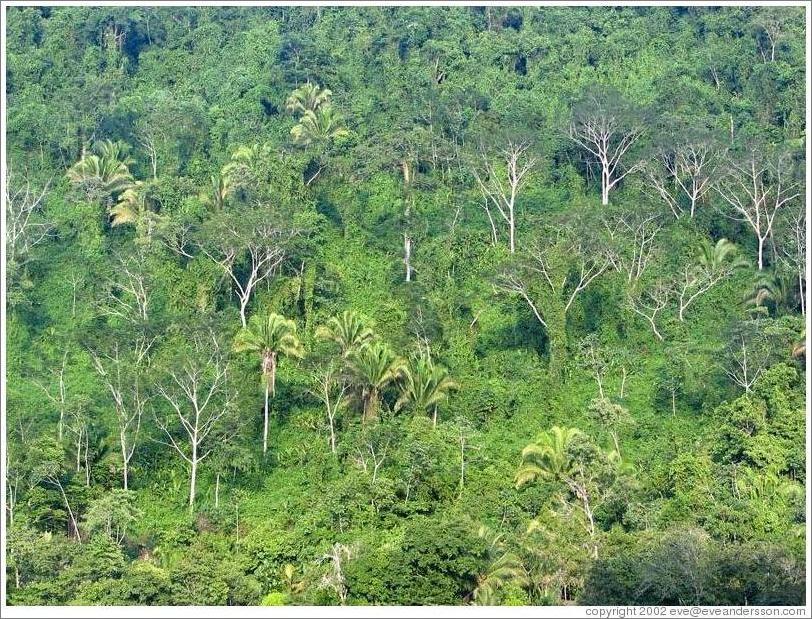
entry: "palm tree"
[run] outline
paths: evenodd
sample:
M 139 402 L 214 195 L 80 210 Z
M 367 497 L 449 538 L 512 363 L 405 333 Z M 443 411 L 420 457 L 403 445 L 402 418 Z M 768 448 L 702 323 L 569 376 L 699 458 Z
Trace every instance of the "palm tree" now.
M 222 167 L 219 177 L 212 178 L 212 187 L 214 191 L 215 203 L 224 201 L 226 197 L 240 191 L 251 193 L 256 191 L 258 185 L 268 183 L 268 168 L 266 164 L 276 155 L 272 146 L 267 142 L 262 144 L 256 143 L 249 146 L 245 145 L 238 147 L 232 154 L 228 163 Z
M 326 326 L 320 326 L 315 333 L 317 337 L 337 343 L 340 349 L 342 357 L 346 358 L 352 351 L 372 341 L 375 337 L 373 330 L 365 325 L 363 318 L 354 311 L 348 310 L 329 320 Z
M 370 420 L 376 419 L 380 402 L 381 391 L 388 385 L 398 379 L 402 373 L 405 365 L 404 361 L 393 353 L 389 346 L 381 342 L 372 342 L 352 351 L 348 357 L 351 371 L 356 385 L 359 390 L 363 408 L 362 422 L 365 423 Z
M 798 303 L 797 295 L 798 289 L 793 277 L 776 272 L 772 273 L 761 272 L 754 282 L 753 287 L 745 297 L 745 302 L 754 313 L 770 313 L 768 303 L 772 304 L 774 312 L 777 316 L 782 309 L 791 309 L 797 307 Z
M 306 110 L 301 117 L 298 124 L 293 127 L 290 132 L 295 144 L 306 147 L 312 144 L 324 144 L 334 139 L 348 134 L 347 129 L 341 126 L 342 119 L 339 113 L 335 112 L 330 104 L 324 104 L 316 110 Z
M 121 193 L 115 205 L 110 208 L 111 227 L 128 224 L 140 224 L 146 221 L 147 225 L 147 238 L 151 235 L 155 218 L 154 201 L 149 194 L 149 184 L 137 181 Z
M 414 360 L 410 367 L 405 367 L 403 371 L 403 378 L 402 393 L 395 405 L 395 411 L 399 410 L 407 404 L 411 402 L 415 410 L 423 412 L 432 411 L 432 417 L 434 428 L 437 423 L 437 409 L 440 402 L 447 401 L 450 391 L 458 388 L 457 383 L 451 379 L 446 368 L 435 365 L 428 355 L 423 355 Z
M 478 536 L 486 542 L 489 563 L 485 572 L 477 577 L 477 585 L 473 593 L 474 604 L 489 606 L 498 604 L 498 590 L 508 585 L 514 584 L 524 588 L 528 583 L 527 573 L 521 561 L 514 553 L 507 551 L 501 535 L 482 525 L 478 531 Z
M 275 396 L 275 382 L 279 355 L 301 358 L 303 354 L 303 347 L 297 336 L 295 323 L 278 314 L 270 313 L 264 316 L 258 314 L 251 317 L 246 327 L 242 328 L 235 337 L 234 348 L 235 352 L 248 352 L 257 354 L 260 360 L 262 377 L 265 388 L 263 441 L 263 453 L 267 453 L 267 445 L 269 421 L 269 397 Z
M 515 480 L 517 488 L 538 478 L 548 480 L 556 480 L 568 476 L 574 465 L 574 461 L 568 450 L 573 439 L 581 435 L 581 431 L 575 428 L 564 428 L 555 425 L 548 431 L 541 434 L 537 439 L 522 450 L 522 462 L 517 472 Z
M 207 191 L 201 193 L 201 201 L 214 212 L 219 212 L 223 210 L 226 200 L 232 189 L 229 177 L 223 174 L 220 173 L 210 176 L 210 182 Z
M 732 268 L 739 268 L 747 265 L 747 261 L 738 255 L 738 249 L 736 245 L 724 238 L 718 240 L 715 244 L 706 239 L 701 242 L 698 248 L 698 252 L 697 261 L 700 266 L 710 272 L 715 272 L 723 267 L 728 265 Z
M 323 106 L 328 104 L 332 91 L 326 88 L 321 88 L 316 84 L 308 82 L 295 89 L 287 99 L 285 105 L 286 111 L 292 114 L 310 111 L 314 112 Z
M 106 140 L 94 145 L 95 154 L 83 155 L 82 159 L 71 167 L 67 172 L 67 176 L 72 183 L 83 188 L 90 197 L 109 200 L 113 195 L 121 193 L 132 185 L 133 179 L 128 167 L 134 162 L 126 153 L 127 147 L 123 143 Z

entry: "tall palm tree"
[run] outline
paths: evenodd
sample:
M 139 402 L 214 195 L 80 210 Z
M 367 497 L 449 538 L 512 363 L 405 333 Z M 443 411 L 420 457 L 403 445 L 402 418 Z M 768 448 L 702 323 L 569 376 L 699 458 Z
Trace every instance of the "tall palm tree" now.
M 536 479 L 554 480 L 563 478 L 569 474 L 575 464 L 573 459 L 568 450 L 573 439 L 582 434 L 580 430 L 573 428 L 564 428 L 555 425 L 548 431 L 541 434 L 537 439 L 522 450 L 522 462 L 517 472 L 515 480 L 517 488 Z
M 242 328 L 235 337 L 234 348 L 235 352 L 250 352 L 258 355 L 261 363 L 261 372 L 265 390 L 263 441 L 263 453 L 267 452 L 269 417 L 269 399 L 275 395 L 275 383 L 279 355 L 301 358 L 303 354 L 303 347 L 297 336 L 295 323 L 278 314 L 270 313 L 266 315 L 255 315 L 251 317 L 246 327 Z
M 312 144 L 324 144 L 334 139 L 348 134 L 347 129 L 342 126 L 342 119 L 339 113 L 335 112 L 330 104 L 321 105 L 317 110 L 306 110 L 301 117 L 298 124 L 291 129 L 291 135 L 295 144 L 302 146 L 308 146 Z
M 457 383 L 451 379 L 446 368 L 434 364 L 429 355 L 422 355 L 414 360 L 410 366 L 405 367 L 402 373 L 403 380 L 402 393 L 395 405 L 396 411 L 411 403 L 415 410 L 422 412 L 431 412 L 434 427 L 436 428 L 438 404 L 447 400 L 451 391 L 458 388 Z
M 347 310 L 329 320 L 326 326 L 320 326 L 315 333 L 317 337 L 337 343 L 340 349 L 342 357 L 346 358 L 352 351 L 372 341 L 375 337 L 373 330 L 365 325 L 363 318 L 354 311 Z
M 89 196 L 100 199 L 105 199 L 109 202 L 113 196 L 122 192 L 129 188 L 133 182 L 133 178 L 128 167 L 134 162 L 126 153 L 127 146 L 121 143 L 105 140 L 94 145 L 94 154 L 86 154 L 68 170 L 67 176 L 72 183 L 83 188 Z
M 395 355 L 386 343 L 378 342 L 372 342 L 352 351 L 348 357 L 350 369 L 356 386 L 359 390 L 363 409 L 362 423 L 366 422 L 377 418 L 382 390 L 401 376 L 405 364 L 403 360 Z
M 324 105 L 328 104 L 332 91 L 326 88 L 321 88 L 316 84 L 308 82 L 295 89 L 287 99 L 285 105 L 287 112 L 294 114 L 310 111 L 314 112 Z

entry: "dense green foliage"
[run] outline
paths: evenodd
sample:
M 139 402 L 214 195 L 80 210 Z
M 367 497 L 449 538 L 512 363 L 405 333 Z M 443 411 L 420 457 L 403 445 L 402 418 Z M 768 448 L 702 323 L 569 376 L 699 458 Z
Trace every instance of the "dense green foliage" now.
M 46 8 L 14 7 L 7 12 L 8 189 L 7 428 L 8 601 L 12 604 L 628 604 L 802 604 L 805 584 L 804 313 L 804 16 L 801 8 Z

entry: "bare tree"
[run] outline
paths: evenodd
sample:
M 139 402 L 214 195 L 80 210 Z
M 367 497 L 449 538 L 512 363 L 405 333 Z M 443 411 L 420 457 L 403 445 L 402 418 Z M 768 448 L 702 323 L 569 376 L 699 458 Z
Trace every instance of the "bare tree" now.
M 784 35 L 784 31 L 782 20 L 781 9 L 777 9 L 770 10 L 766 9 L 759 12 L 755 24 L 756 29 L 755 36 L 758 49 L 764 63 L 775 62 L 776 49 Z
M 94 365 L 113 401 L 118 428 L 118 435 L 122 461 L 123 489 L 128 490 L 129 472 L 129 465 L 137 445 L 143 415 L 150 398 L 142 387 L 142 373 L 149 361 L 148 354 L 155 339 L 148 339 L 144 334 L 136 337 L 135 349 L 127 354 L 122 354 L 118 342 L 114 344 L 112 353 L 107 354 L 91 351 Z
M 657 214 L 640 211 L 620 212 L 611 217 L 604 219 L 604 223 L 615 250 L 608 254 L 617 270 L 626 274 L 627 282 L 631 283 L 639 280 L 646 270 L 655 254 L 655 240 L 662 227 L 661 219 Z
M 52 223 L 43 217 L 42 204 L 50 185 L 50 181 L 46 182 L 41 189 L 34 189 L 28 176 L 21 178 L 14 174 L 12 161 L 8 160 L 5 182 L 6 226 L 5 238 L 7 259 L 17 265 L 24 264 L 31 249 L 45 240 L 52 231 Z
M 637 286 L 628 293 L 627 300 L 627 305 L 633 312 L 646 319 L 649 323 L 655 336 L 661 341 L 664 339 L 662 335 L 658 330 L 656 322 L 658 314 L 667 307 L 672 290 L 668 285 L 662 282 L 658 282 L 649 287 Z
M 741 158 L 728 157 L 726 161 L 727 169 L 725 174 L 720 178 L 715 187 L 732 212 L 731 218 L 747 224 L 758 238 L 758 267 L 761 271 L 764 266 L 764 248 L 767 240 L 772 237 L 776 217 L 783 207 L 803 194 L 799 183 L 793 176 L 793 166 L 789 155 L 782 153 L 764 157 L 756 148 L 752 148 Z
M 64 426 L 68 407 L 67 404 L 67 393 L 65 376 L 67 367 L 69 351 L 66 347 L 62 356 L 60 367 L 51 369 L 52 374 L 56 380 L 56 386 L 46 385 L 38 381 L 35 382 L 57 409 L 59 416 L 57 431 L 57 437 L 60 444 L 63 439 Z
M 220 267 L 227 278 L 231 280 L 239 300 L 241 325 L 245 327 L 247 323 L 246 314 L 247 307 L 258 285 L 276 274 L 285 256 L 283 242 L 289 237 L 281 229 L 260 219 L 248 227 L 239 226 L 234 218 L 217 220 L 215 232 L 197 243 L 199 250 Z
M 156 423 L 168 440 L 165 444 L 172 447 L 190 467 L 189 510 L 193 511 L 196 494 L 196 481 L 199 464 L 211 454 L 217 443 L 209 439 L 215 437 L 227 415 L 232 411 L 235 394 L 229 391 L 228 380 L 228 365 L 215 337 L 212 333 L 208 340 L 195 336 L 189 357 L 183 361 L 180 368 L 167 371 L 169 384 L 158 384 L 157 390 L 170 406 L 176 419 L 174 423 L 155 415 Z
M 770 341 L 758 320 L 754 320 L 740 325 L 732 335 L 726 353 L 723 368 L 727 376 L 747 393 L 751 391 L 753 385 L 767 368 L 773 354 Z
M 329 552 L 322 557 L 321 562 L 328 562 L 328 569 L 319 583 L 320 588 L 332 589 L 337 595 L 342 606 L 346 603 L 348 592 L 344 567 L 345 562 L 351 560 L 355 553 L 355 549 L 351 546 L 340 543 L 334 543 Z
M 136 139 L 148 156 L 153 179 L 157 179 L 158 153 L 158 137 L 157 132 L 151 123 L 141 118 L 135 125 L 135 135 Z
M 490 209 L 492 205 L 508 226 L 508 232 L 510 252 L 515 253 L 516 201 L 520 191 L 529 179 L 531 173 L 538 160 L 529 154 L 529 144 L 508 141 L 507 147 L 499 150 L 497 155 L 489 155 L 481 145 L 481 170 L 473 167 L 473 173 L 485 201 L 485 209 L 492 227 L 493 239 L 498 238 Z
M 134 324 L 144 323 L 148 321 L 151 296 L 151 286 L 145 264 L 145 257 L 141 251 L 127 256 L 117 255 L 117 261 L 114 274 L 107 280 L 106 294 L 98 310 L 104 315 L 113 316 Z
M 90 424 L 83 405 L 75 406 L 70 409 L 69 420 L 66 426 L 69 433 L 73 436 L 75 459 L 75 469 L 77 474 L 84 471 L 86 487 L 90 487 L 90 463 L 89 450 Z
M 329 430 L 329 445 L 332 453 L 336 455 L 336 438 L 335 423 L 337 415 L 346 407 L 349 384 L 338 373 L 333 366 L 315 373 L 314 386 L 311 393 L 323 403 L 327 417 Z
M 738 251 L 736 245 L 724 239 L 720 239 L 715 244 L 705 241 L 700 245 L 696 262 L 690 262 L 685 265 L 676 277 L 672 287 L 678 299 L 679 308 L 678 315 L 680 321 L 684 321 L 685 313 L 692 303 L 718 284 L 729 277 L 738 269 L 746 265 L 746 261 L 738 256 Z
M 714 271 L 687 265 L 680 271 L 673 288 L 677 296 L 679 307 L 678 316 L 680 321 L 684 321 L 684 315 L 691 304 L 731 274 L 730 270 L 722 269 Z
M 686 197 L 689 205 L 688 210 L 689 217 L 694 218 L 697 205 L 710 191 L 722 154 L 720 150 L 709 140 L 700 140 L 693 142 L 683 142 L 660 149 L 653 161 L 646 163 L 645 168 L 647 180 L 658 196 L 666 202 L 675 218 L 679 218 L 685 212 L 680 199 L 681 194 Z
M 497 278 L 494 284 L 494 291 L 518 295 L 528 306 L 547 333 L 551 363 L 557 359 L 557 354 L 564 344 L 566 317 L 577 297 L 617 261 L 609 249 L 602 245 L 594 231 L 575 225 L 564 224 L 550 227 L 549 234 L 531 247 L 514 269 L 507 271 Z
M 630 166 L 624 163 L 634 145 L 644 133 L 644 127 L 624 102 L 614 92 L 604 96 L 588 95 L 573 112 L 573 117 L 568 129 L 569 138 L 594 158 L 601 170 L 601 193 L 602 205 L 609 205 L 609 194 L 624 177 L 641 169 L 643 161 L 635 161 Z
M 787 229 L 784 235 L 784 241 L 780 246 L 783 260 L 790 270 L 795 273 L 798 287 L 798 295 L 800 299 L 801 313 L 805 316 L 806 304 L 805 294 L 806 274 L 806 211 L 805 206 L 802 202 L 787 220 Z

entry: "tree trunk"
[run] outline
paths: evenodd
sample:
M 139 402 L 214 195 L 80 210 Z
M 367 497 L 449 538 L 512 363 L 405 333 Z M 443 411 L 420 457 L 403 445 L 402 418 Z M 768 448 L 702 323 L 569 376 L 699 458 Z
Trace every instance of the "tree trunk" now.
M 411 263 L 412 241 L 407 232 L 404 235 L 404 261 L 406 272 L 406 282 L 410 282 L 411 278 L 412 270 Z
M 622 378 L 620 390 L 620 398 L 623 398 L 625 393 L 625 385 L 627 376 L 627 372 L 625 367 L 623 367 L 622 370 Z
M 245 297 L 240 299 L 240 314 L 241 324 L 244 329 L 247 325 L 246 316 L 246 309 L 249 297 L 247 294 Z
M 190 479 L 189 504 L 189 511 L 193 513 L 196 491 L 196 481 L 198 461 L 197 456 L 197 444 L 196 437 L 192 444 L 191 472 Z
M 215 496 L 215 508 L 219 508 L 219 502 L 220 480 L 220 472 L 218 471 L 216 475 Z
M 602 205 L 605 206 L 609 203 L 608 197 L 609 193 L 609 171 L 605 163 L 602 170 Z
M 264 402 L 264 416 L 263 439 L 263 454 L 267 453 L 267 444 L 269 424 L 269 386 L 266 382 Z
M 510 252 L 511 254 L 515 253 L 515 219 L 513 209 L 511 205 L 509 213 L 509 236 Z
M 437 414 L 438 416 L 437 406 L 435 405 L 433 409 L 433 427 L 436 428 L 437 424 Z
M 759 271 L 763 270 L 763 261 L 764 245 L 765 237 L 761 237 L 759 234 L 758 239 L 758 269 Z
M 120 434 L 120 442 L 122 451 L 123 471 L 123 489 L 128 491 L 128 461 L 126 445 L 126 441 L 123 431 Z

